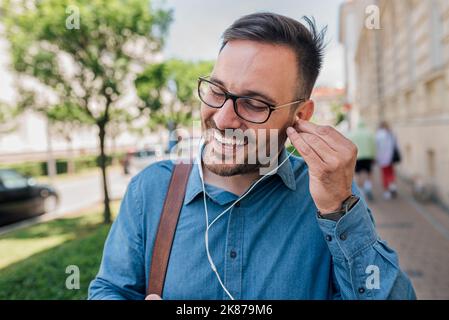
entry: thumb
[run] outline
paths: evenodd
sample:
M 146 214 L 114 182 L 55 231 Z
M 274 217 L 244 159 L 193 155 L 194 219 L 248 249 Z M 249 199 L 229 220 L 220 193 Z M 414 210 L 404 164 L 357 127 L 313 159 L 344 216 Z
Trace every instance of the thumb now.
M 160 296 L 156 294 L 152 294 L 148 295 L 145 299 L 146 300 L 162 300 Z

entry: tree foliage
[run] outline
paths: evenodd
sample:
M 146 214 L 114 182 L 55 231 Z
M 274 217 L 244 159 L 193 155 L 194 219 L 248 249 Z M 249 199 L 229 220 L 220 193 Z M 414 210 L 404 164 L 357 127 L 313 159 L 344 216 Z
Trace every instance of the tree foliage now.
M 22 110 L 21 111 L 18 107 L 14 107 L 8 104 L 0 102 L 0 136 L 11 132 L 16 128 L 16 117 L 20 114 Z
M 194 116 L 195 110 L 198 110 L 199 101 L 197 97 L 197 81 L 198 77 L 210 74 L 213 67 L 213 62 L 207 61 L 192 62 L 173 59 L 161 63 L 148 66 L 135 80 L 135 84 L 142 108 L 148 107 L 151 111 L 151 115 L 150 126 L 165 125 L 172 121 L 178 124 L 185 125 L 189 123 Z
M 21 79 L 23 98 L 19 104 L 35 108 L 60 121 L 76 121 L 97 125 L 100 150 L 99 160 L 103 178 L 105 202 L 105 221 L 110 222 L 109 200 L 106 176 L 106 168 L 105 139 L 108 125 L 118 115 L 121 119 L 128 118 L 124 113 L 135 115 L 132 111 L 134 105 L 125 102 L 136 74 L 148 64 L 164 44 L 164 39 L 172 18 L 172 11 L 153 7 L 148 0 L 42 0 L 38 1 L 20 0 L 3 0 L 1 5 L 2 17 L 6 37 L 9 41 L 13 68 Z M 34 85 L 25 85 L 31 81 Z

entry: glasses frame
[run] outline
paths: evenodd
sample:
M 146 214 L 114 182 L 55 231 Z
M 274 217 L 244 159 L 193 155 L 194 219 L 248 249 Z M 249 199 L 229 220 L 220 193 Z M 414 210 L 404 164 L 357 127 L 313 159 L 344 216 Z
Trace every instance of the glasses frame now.
M 302 98 L 298 100 L 284 104 L 278 105 L 274 105 L 260 99 L 248 96 L 241 96 L 233 94 L 226 90 L 223 86 L 208 79 L 208 77 L 198 77 L 198 96 L 200 100 L 208 106 L 212 108 L 218 109 L 223 107 L 226 102 L 230 99 L 232 100 L 233 104 L 234 111 L 238 117 L 244 120 L 249 122 L 258 124 L 262 124 L 268 121 L 270 117 L 272 112 L 282 108 L 290 105 L 307 101 L 306 99 Z M 237 100 L 242 98 L 247 99 L 252 99 L 264 104 L 268 107 L 269 111 L 268 115 L 266 120 L 260 122 L 256 121 L 249 120 L 244 118 L 238 113 L 237 108 Z M 203 81 L 216 86 L 220 88 L 224 92 L 225 96 L 224 102 L 219 106 L 213 106 L 204 101 L 201 96 L 200 91 L 200 86 Z

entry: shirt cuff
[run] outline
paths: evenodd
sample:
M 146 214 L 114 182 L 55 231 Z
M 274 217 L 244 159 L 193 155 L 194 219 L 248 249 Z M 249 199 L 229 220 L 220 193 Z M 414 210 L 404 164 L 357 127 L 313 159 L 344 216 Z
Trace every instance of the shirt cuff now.
M 364 201 L 361 198 L 338 222 L 317 217 L 318 223 L 323 233 L 331 254 L 336 259 L 343 260 L 348 260 L 372 245 L 376 242 L 377 236 L 371 214 Z

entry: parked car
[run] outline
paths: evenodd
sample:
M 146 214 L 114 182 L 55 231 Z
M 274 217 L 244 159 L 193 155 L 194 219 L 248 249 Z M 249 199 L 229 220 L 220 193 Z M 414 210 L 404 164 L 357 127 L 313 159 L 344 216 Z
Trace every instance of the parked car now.
M 37 184 L 34 179 L 23 175 L 16 171 L 11 169 L 0 169 L 0 226 L 43 214 L 43 213 L 55 211 L 59 203 L 59 197 L 57 192 L 50 186 Z

